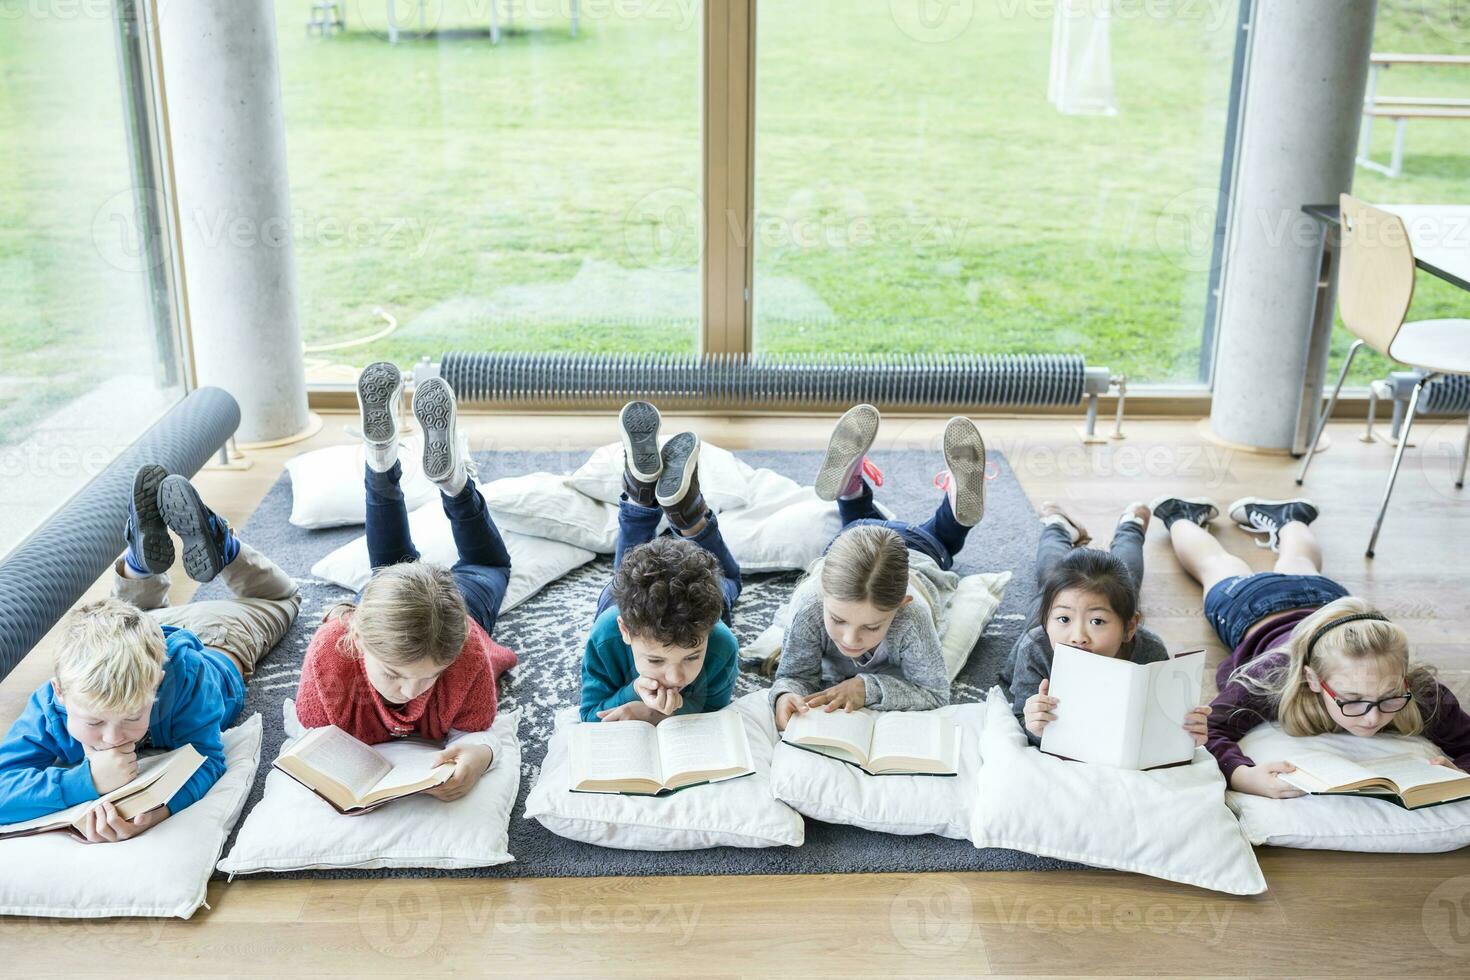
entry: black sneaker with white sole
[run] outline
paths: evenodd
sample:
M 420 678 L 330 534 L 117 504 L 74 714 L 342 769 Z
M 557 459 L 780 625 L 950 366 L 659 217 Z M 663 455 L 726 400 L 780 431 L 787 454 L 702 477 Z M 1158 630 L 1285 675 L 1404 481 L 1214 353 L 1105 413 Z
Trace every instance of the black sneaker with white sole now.
M 704 518 L 707 508 L 701 493 L 697 475 L 700 440 L 693 432 L 684 432 L 672 437 L 661 449 L 662 473 L 657 483 L 655 494 L 657 502 L 665 511 L 671 524 L 678 530 L 685 530 L 696 525 Z
M 191 579 L 203 583 L 211 581 L 238 555 L 239 543 L 228 523 L 206 506 L 188 479 L 180 475 L 170 475 L 163 480 L 159 488 L 158 508 L 169 529 L 181 539 L 184 569 Z
M 645 401 L 632 401 L 623 407 L 619 416 L 625 462 L 623 477 L 623 487 L 630 500 L 641 506 L 651 508 L 659 506 L 655 488 L 664 470 L 657 440 L 661 417 L 656 407 Z
M 386 472 L 397 459 L 399 435 L 399 416 L 403 386 L 402 376 L 397 366 L 389 362 L 376 362 L 363 369 L 358 379 L 357 392 L 361 428 L 369 465 L 378 472 Z
M 159 508 L 159 488 L 169 474 L 165 468 L 157 464 L 145 464 L 135 472 L 125 533 L 127 544 L 127 562 L 135 571 L 156 574 L 167 572 L 173 565 L 176 555 L 174 544 Z
M 1298 522 L 1309 525 L 1319 517 L 1319 511 L 1311 501 L 1303 498 L 1280 500 L 1267 500 L 1255 497 L 1244 497 L 1232 503 L 1228 512 L 1231 520 L 1248 533 L 1265 535 L 1267 540 L 1257 542 L 1258 547 L 1268 547 L 1273 551 L 1279 551 L 1279 533 L 1287 524 Z
M 875 439 L 881 420 L 879 410 L 871 405 L 861 404 L 851 408 L 841 417 L 830 436 L 827 450 L 814 483 L 818 498 L 825 501 L 835 501 L 852 483 Z
M 1220 515 L 1219 507 L 1210 498 L 1182 498 L 1165 496 L 1155 499 L 1149 506 L 1155 518 L 1163 522 L 1167 531 L 1178 520 L 1185 520 L 1204 528 Z
M 423 445 L 422 463 L 424 476 L 435 484 L 462 484 L 460 470 L 464 470 L 465 462 L 459 456 L 456 427 L 457 407 L 454 393 L 449 383 L 438 377 L 425 380 L 416 387 L 413 402 L 413 412 L 422 431 Z

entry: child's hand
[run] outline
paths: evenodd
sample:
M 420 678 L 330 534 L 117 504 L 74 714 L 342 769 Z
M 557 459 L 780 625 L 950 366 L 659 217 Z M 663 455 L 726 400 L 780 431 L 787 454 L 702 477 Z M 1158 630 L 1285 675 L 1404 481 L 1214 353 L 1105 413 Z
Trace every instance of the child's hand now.
M 105 794 L 126 784 L 138 775 L 138 768 L 136 752 L 136 743 L 128 743 L 108 750 L 87 754 L 90 764 L 93 783 L 99 795 Z
M 805 714 L 810 710 L 804 696 L 791 692 L 786 692 L 778 697 L 775 707 L 775 723 L 778 731 L 784 731 L 792 718 L 800 714 Z
M 494 759 L 493 749 L 489 746 L 477 744 L 464 744 L 447 748 L 434 759 L 433 766 L 449 763 L 454 765 L 454 772 L 447 781 L 427 791 L 427 795 L 446 802 L 456 800 L 466 795 L 489 769 Z
M 1210 707 L 1206 705 L 1200 705 L 1188 711 L 1183 728 L 1192 735 L 1196 746 L 1203 746 L 1207 739 L 1207 723 L 1210 712 Z
M 117 842 L 135 837 L 168 817 L 170 812 L 165 805 L 135 816 L 131 821 L 123 818 L 112 802 L 104 802 L 86 813 L 80 829 L 88 843 Z
M 862 677 L 855 677 L 809 696 L 805 700 L 809 709 L 819 707 L 828 712 L 839 709 L 848 712 L 862 708 L 866 703 L 866 688 Z
M 1269 798 L 1286 799 L 1304 796 L 1305 792 L 1278 778 L 1278 774 L 1294 772 L 1297 768 L 1288 762 L 1277 761 L 1266 763 L 1259 763 L 1253 766 L 1242 766 L 1233 771 L 1230 778 L 1230 787 L 1240 792 Z
M 1459 772 L 1463 771 L 1458 768 L 1451 759 L 1443 756 L 1437 756 L 1428 760 L 1429 764 L 1444 767 Z
M 667 717 L 641 701 L 631 701 L 612 709 L 608 709 L 597 713 L 600 722 L 610 722 L 634 720 L 647 722 L 656 725 Z
M 1025 728 L 1034 735 L 1040 737 L 1049 723 L 1056 720 L 1054 711 L 1059 703 L 1059 699 L 1049 696 L 1049 679 L 1042 679 L 1038 693 L 1028 698 L 1024 705 L 1023 714 Z
M 634 688 L 646 706 L 665 716 L 676 714 L 683 704 L 681 691 L 661 685 L 657 681 L 641 676 L 634 681 Z

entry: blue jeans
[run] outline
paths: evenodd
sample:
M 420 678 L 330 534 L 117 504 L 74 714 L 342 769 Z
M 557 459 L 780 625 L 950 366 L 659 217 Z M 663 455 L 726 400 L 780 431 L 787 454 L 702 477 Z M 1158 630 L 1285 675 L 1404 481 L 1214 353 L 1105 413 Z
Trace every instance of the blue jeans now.
M 704 528 L 688 539 L 715 556 L 722 571 L 721 589 L 724 597 L 724 607 L 721 617 L 727 626 L 732 626 L 732 608 L 741 591 L 741 569 L 727 548 L 720 533 L 717 519 L 713 511 L 706 511 Z M 654 540 L 663 513 L 661 509 L 644 507 L 630 501 L 624 494 L 618 512 L 619 532 L 614 554 L 614 571 L 620 568 L 626 551 Z M 594 620 L 612 605 L 612 581 L 602 591 L 594 615 Z
M 1318 608 L 1350 594 L 1341 584 L 1321 575 L 1301 575 L 1272 572 L 1265 572 L 1231 577 L 1216 583 L 1204 598 L 1204 615 L 1229 650 L 1238 647 L 1251 627 L 1264 617 L 1291 609 Z
M 470 616 L 491 634 L 507 590 L 512 560 L 477 487 L 471 479 L 456 498 L 441 494 L 443 509 L 449 519 L 459 559 L 450 571 L 464 599 Z M 366 536 L 371 568 L 375 570 L 389 565 L 420 560 L 411 538 L 405 501 L 400 487 L 401 465 L 396 463 L 387 473 L 378 473 L 365 466 L 366 512 Z
M 855 525 L 880 525 L 896 531 L 904 540 L 908 548 L 928 555 L 945 571 L 952 567 L 954 557 L 963 547 L 970 528 L 958 523 L 953 514 L 947 495 L 943 496 L 933 515 L 923 525 L 884 519 L 874 505 L 872 488 L 864 482 L 862 495 L 852 499 L 838 499 L 837 503 L 843 531 Z

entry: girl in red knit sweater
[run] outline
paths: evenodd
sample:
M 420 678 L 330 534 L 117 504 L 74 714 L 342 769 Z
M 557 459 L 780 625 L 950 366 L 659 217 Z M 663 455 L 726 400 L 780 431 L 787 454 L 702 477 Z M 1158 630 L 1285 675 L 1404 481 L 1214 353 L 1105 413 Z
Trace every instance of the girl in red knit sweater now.
M 457 444 L 454 393 L 442 379 L 430 379 L 417 387 L 413 408 L 424 435 L 424 474 L 438 485 L 461 559 L 450 570 L 421 562 L 410 537 L 407 510 L 399 484 L 397 408 L 402 395 L 402 379 L 395 365 L 377 362 L 364 370 L 357 386 L 366 448 L 366 535 L 373 576 L 354 604 L 344 603 L 329 611 L 308 648 L 296 699 L 297 716 L 305 727 L 335 725 L 370 745 L 409 735 L 443 742 L 452 732 L 488 730 L 495 716 L 498 677 L 517 662 L 514 653 L 489 639 L 509 581 L 511 559 Z M 429 793 L 445 801 L 467 794 L 494 762 L 489 746 L 461 744 L 447 748 L 434 763 L 454 763 L 454 776 Z

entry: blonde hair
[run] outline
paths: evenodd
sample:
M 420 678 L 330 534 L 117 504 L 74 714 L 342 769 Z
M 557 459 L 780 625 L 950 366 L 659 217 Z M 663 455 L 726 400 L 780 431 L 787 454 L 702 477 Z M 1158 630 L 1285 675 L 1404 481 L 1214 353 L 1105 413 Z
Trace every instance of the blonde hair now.
M 1355 614 L 1375 614 L 1375 610 L 1360 598 L 1344 597 L 1325 605 L 1297 624 L 1284 648 L 1286 659 L 1283 665 L 1264 671 L 1249 672 L 1249 662 L 1235 669 L 1228 682 L 1238 682 L 1250 692 L 1271 698 L 1277 702 L 1277 715 L 1284 731 L 1293 737 L 1330 733 L 1338 729 L 1318 694 L 1307 684 L 1306 669 L 1310 668 L 1320 680 L 1345 665 L 1371 659 L 1406 677 L 1413 698 L 1403 709 L 1393 714 L 1388 727 L 1401 734 L 1416 735 L 1423 732 L 1426 722 L 1422 708 L 1435 703 L 1435 677 L 1431 668 L 1411 663 L 1408 636 L 1398 624 L 1382 620 L 1357 620 L 1331 628 L 1312 646 L 1312 637 L 1332 620 Z
M 392 666 L 407 666 L 427 659 L 442 667 L 454 663 L 468 636 L 467 607 L 449 569 L 422 562 L 408 562 L 378 569 L 362 592 L 356 605 L 344 602 L 330 609 L 325 618 L 342 619 L 347 625 L 338 649 L 346 656 L 358 656 L 369 650 L 375 659 Z
M 867 602 L 885 612 L 899 608 L 907 594 L 909 568 L 908 549 L 900 535 L 890 528 L 879 525 L 857 525 L 842 532 L 830 546 L 820 573 L 820 587 L 825 597 L 847 602 Z
M 162 679 L 167 647 L 159 624 L 136 606 L 121 600 L 109 598 L 80 605 L 63 620 L 55 666 L 55 679 L 62 696 L 105 713 L 133 713 L 147 707 Z

